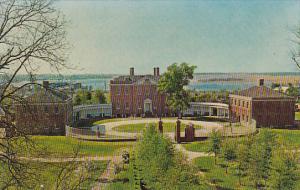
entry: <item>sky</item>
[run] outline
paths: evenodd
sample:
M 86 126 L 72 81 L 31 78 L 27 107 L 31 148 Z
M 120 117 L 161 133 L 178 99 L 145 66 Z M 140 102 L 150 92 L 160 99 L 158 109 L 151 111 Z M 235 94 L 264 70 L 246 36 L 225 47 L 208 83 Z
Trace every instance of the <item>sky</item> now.
M 186 62 L 197 66 L 196 72 L 290 72 L 297 71 L 295 64 L 291 61 L 291 51 L 296 48 L 293 33 L 300 25 L 300 1 L 278 1 L 264 0 L 254 1 L 169 1 L 133 1 L 59 0 L 55 2 L 55 6 L 64 13 L 69 23 L 67 38 L 72 46 L 70 50 L 69 64 L 76 65 L 78 69 L 66 72 L 71 73 L 112 74 L 121 74 L 129 72 L 129 67 L 134 67 L 137 74 L 153 73 L 153 67 L 160 67 L 162 71 L 166 70 L 167 66 L 175 62 L 179 63 Z

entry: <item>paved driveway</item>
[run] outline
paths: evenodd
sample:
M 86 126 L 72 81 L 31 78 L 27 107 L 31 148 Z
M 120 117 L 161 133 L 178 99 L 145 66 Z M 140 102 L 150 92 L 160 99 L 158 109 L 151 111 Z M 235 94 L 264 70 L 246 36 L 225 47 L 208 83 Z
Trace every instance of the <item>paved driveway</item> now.
M 111 122 L 103 124 L 101 125 L 104 125 L 106 129 L 106 135 L 110 135 L 131 138 L 137 138 L 140 134 L 141 133 L 136 133 L 130 132 L 132 133 L 126 132 L 122 132 L 114 130 L 113 128 L 119 126 L 131 124 L 150 123 L 148 124 L 152 123 L 159 122 L 159 119 L 155 118 L 144 118 L 146 119 L 142 119 L 134 120 L 130 119 L 121 121 Z M 200 137 L 207 137 L 212 131 L 213 130 L 221 130 L 224 128 L 221 124 L 214 122 L 199 121 L 185 120 L 181 120 L 181 124 L 184 125 L 192 123 L 195 125 L 199 125 L 203 127 L 204 128 L 199 129 L 195 129 L 195 136 Z M 176 119 L 162 119 L 163 123 L 174 123 L 174 129 L 176 124 Z M 166 133 L 163 133 L 173 139 L 174 137 L 174 132 L 170 132 Z M 184 131 L 182 131 L 180 136 L 185 136 Z

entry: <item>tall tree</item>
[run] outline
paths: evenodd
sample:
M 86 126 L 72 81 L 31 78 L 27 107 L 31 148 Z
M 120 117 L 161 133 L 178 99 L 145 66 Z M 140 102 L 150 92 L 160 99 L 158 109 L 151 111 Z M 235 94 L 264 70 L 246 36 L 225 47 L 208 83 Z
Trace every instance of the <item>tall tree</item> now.
M 219 154 L 221 150 L 221 147 L 222 137 L 220 133 L 220 132 L 213 130 L 210 136 L 210 147 L 209 152 L 214 153 L 215 161 L 215 165 L 217 162 L 217 157 Z
M 226 165 L 226 173 L 227 175 L 228 171 L 229 164 L 235 160 L 237 156 L 235 144 L 231 141 L 230 141 L 227 139 L 226 139 L 222 147 L 222 151 L 224 160 L 227 162 Z
M 103 91 L 101 90 L 97 90 L 94 92 L 95 100 L 96 98 L 96 103 L 102 104 L 107 103 L 106 97 Z
M 5 118 L 0 120 L 0 127 L 4 128 L 8 131 L 13 131 L 20 138 L 26 139 L 25 143 L 13 144 L 14 138 L 10 136 L 0 139 L 0 161 L 3 171 L 7 177 L 1 185 L 0 183 L 0 189 L 6 189 L 15 186 L 26 189 L 31 189 L 32 182 L 28 183 L 28 179 L 33 180 L 34 178 L 28 169 L 26 164 L 20 162 L 18 158 L 18 150 L 27 149 L 32 144 L 23 132 L 18 130 L 14 125 L 12 113 L 12 101 L 20 102 L 26 106 L 26 103 L 19 94 L 20 89 L 32 84 L 34 81 L 24 84 L 18 88 L 11 86 L 15 78 L 20 72 L 27 73 L 30 79 L 32 79 L 40 67 L 49 67 L 57 71 L 66 66 L 65 61 L 67 57 L 66 52 L 68 45 L 65 39 L 66 35 L 66 22 L 63 15 L 53 6 L 51 0 L 1 0 L 0 5 L 0 71 L 1 75 L 0 106 L 5 113 Z
M 181 116 L 182 111 L 188 107 L 190 98 L 189 93 L 183 88 L 188 85 L 190 80 L 193 79 L 193 75 L 194 71 L 196 68 L 196 66 L 190 66 L 190 65 L 186 63 L 181 63 L 179 66 L 176 62 L 168 67 L 166 72 L 163 74 L 158 83 L 158 90 L 163 93 L 167 93 L 167 103 L 173 110 L 177 112 L 179 119 Z
M 295 189 L 295 186 L 298 179 L 299 181 L 299 176 L 298 159 L 297 161 L 298 155 L 294 152 L 290 150 L 287 150 L 285 146 L 284 148 L 279 149 L 275 152 L 273 157 L 271 179 L 271 184 L 273 189 L 284 190 L 288 190 Z

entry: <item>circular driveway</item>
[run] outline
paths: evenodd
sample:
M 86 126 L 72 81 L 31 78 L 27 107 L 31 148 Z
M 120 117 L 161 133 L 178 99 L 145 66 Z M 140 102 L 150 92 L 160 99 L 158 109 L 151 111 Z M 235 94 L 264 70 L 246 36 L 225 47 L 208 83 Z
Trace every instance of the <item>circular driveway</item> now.
M 106 134 L 107 135 L 117 136 L 122 137 L 137 138 L 140 134 L 141 133 L 123 132 L 117 131 L 113 129 L 115 127 L 132 124 L 149 123 L 154 123 L 159 122 L 159 118 L 146 118 L 144 119 L 136 119 L 138 120 L 131 119 L 113 122 L 111 122 L 102 124 L 100 124 L 105 126 Z M 199 125 L 203 127 L 200 129 L 195 129 L 195 136 L 200 137 L 207 137 L 212 131 L 213 130 L 221 130 L 225 127 L 219 123 L 213 122 L 200 121 L 186 120 L 179 120 L 181 121 L 181 125 L 186 125 L 192 123 L 195 125 Z M 177 119 L 162 119 L 163 124 L 164 123 L 174 123 L 174 129 L 175 127 Z M 165 132 L 163 133 L 171 138 L 174 138 L 175 131 L 175 129 L 174 132 Z M 185 134 L 183 130 L 181 132 L 181 136 L 182 136 L 186 135 Z

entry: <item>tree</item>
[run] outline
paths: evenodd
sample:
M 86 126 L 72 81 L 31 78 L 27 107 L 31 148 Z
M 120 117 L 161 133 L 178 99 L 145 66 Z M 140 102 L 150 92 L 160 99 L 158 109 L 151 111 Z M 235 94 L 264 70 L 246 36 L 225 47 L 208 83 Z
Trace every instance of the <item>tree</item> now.
M 250 167 L 249 163 L 250 163 L 251 156 L 251 152 L 250 151 L 252 147 L 253 141 L 253 137 L 249 136 L 243 141 L 244 142 L 237 145 L 237 150 L 236 154 L 237 158 L 237 166 L 236 164 L 238 179 L 239 177 L 239 184 L 242 185 L 242 183 L 241 178 L 246 175 Z
M 257 188 L 260 186 L 267 186 L 267 182 L 269 179 L 271 171 L 272 159 L 272 155 L 277 142 L 277 136 L 270 130 L 266 129 L 262 129 L 260 132 L 259 136 L 255 138 L 255 141 L 251 149 L 251 154 L 250 165 L 251 163 L 250 171 L 250 175 L 253 180 L 254 183 Z
M 76 94 L 75 97 L 75 105 L 81 105 L 82 104 L 82 100 L 79 94 Z
M 102 90 L 96 90 L 94 93 L 95 98 L 97 103 L 102 104 L 107 103 L 105 94 L 104 93 Z
M 296 86 L 295 88 L 291 83 L 287 84 L 289 85 L 289 87 L 286 92 L 289 96 L 296 97 L 296 99 L 299 95 L 299 90 Z
M 90 101 L 92 99 L 92 95 L 90 91 L 88 91 L 85 93 L 86 99 L 86 100 Z
M 213 130 L 210 136 L 210 148 L 209 152 L 214 153 L 215 157 L 215 165 L 217 162 L 217 157 L 219 154 L 221 149 L 221 145 L 222 139 L 221 141 L 222 136 L 221 136 L 220 132 L 218 132 L 215 130 Z
M 198 185 L 198 181 L 196 176 L 194 174 L 194 168 L 187 163 L 186 159 L 183 155 L 176 151 L 171 141 L 156 131 L 154 126 L 152 125 L 146 128 L 141 139 L 138 143 L 136 149 L 136 163 L 137 169 L 140 173 L 139 177 L 143 179 L 143 183 L 146 184 L 147 189 L 167 190 L 178 189 L 190 189 L 194 185 Z
M 33 79 L 36 73 L 40 67 L 49 67 L 57 72 L 68 65 L 64 64 L 67 57 L 66 52 L 68 48 L 68 44 L 65 39 L 66 35 L 65 26 L 66 28 L 66 22 L 63 15 L 53 7 L 51 1 L 47 0 L 24 0 L 20 1 L 14 0 L 2 0 L 0 4 L 0 69 L 1 75 L 0 106 L 5 113 L 5 117 L 0 120 L 0 127 L 5 129 L 11 134 L 17 135 L 17 137 L 10 135 L 4 138 L 0 138 L 0 153 L 1 173 L 5 173 L 6 178 L 0 185 L 0 189 L 7 189 L 13 186 L 26 189 L 31 189 L 33 182 L 36 178 L 32 173 L 32 169 L 26 163 L 22 162 L 18 159 L 18 150 L 31 149 L 35 149 L 35 147 L 25 133 L 17 129 L 13 120 L 13 111 L 12 102 L 19 102 L 26 106 L 23 98 L 19 94 L 20 90 L 34 83 L 34 80 L 19 87 L 13 87 L 12 84 L 17 74 L 21 72 L 27 73 L 30 79 Z M 14 141 L 22 138 L 23 143 L 15 144 Z
M 235 150 L 236 148 L 234 143 L 230 141 L 226 140 L 223 146 L 223 157 L 226 162 L 227 162 L 226 165 L 226 175 L 228 172 L 228 168 L 230 163 L 235 160 L 237 156 L 236 154 L 236 150 Z
M 297 159 L 297 155 L 295 152 L 288 150 L 287 151 L 285 146 L 284 149 L 280 149 L 275 152 L 274 154 L 272 168 L 271 181 L 272 187 L 273 189 L 284 190 L 288 190 L 295 189 L 295 187 L 296 183 L 299 178 L 298 166 L 296 165 L 298 164 Z
M 188 85 L 190 80 L 193 79 L 193 75 L 194 71 L 196 68 L 196 66 L 190 66 L 186 63 L 181 63 L 179 66 L 177 63 L 171 64 L 173 65 L 168 66 L 167 71 L 163 74 L 158 83 L 158 88 L 159 92 L 167 94 L 167 103 L 173 110 L 177 112 L 179 119 L 181 116 L 181 112 L 189 106 L 189 102 L 190 98 L 189 93 L 183 88 Z

